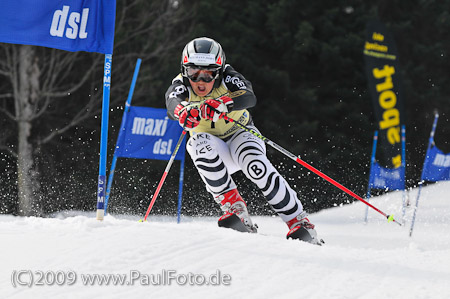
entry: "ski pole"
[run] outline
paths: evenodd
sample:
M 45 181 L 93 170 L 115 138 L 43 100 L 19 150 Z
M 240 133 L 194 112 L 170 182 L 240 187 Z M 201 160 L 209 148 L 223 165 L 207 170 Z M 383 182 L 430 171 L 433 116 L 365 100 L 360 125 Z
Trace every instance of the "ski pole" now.
M 185 131 L 184 129 L 177 143 L 166 168 L 159 183 L 150 203 L 146 213 L 144 219 L 139 220 L 139 222 L 145 222 L 158 196 L 167 175 L 175 158 L 179 148 L 186 133 L 186 129 Z M 233 92 L 230 94 L 226 93 L 231 97 L 237 97 L 245 93 L 247 91 L 238 90 L 240 91 Z M 197 103 L 190 103 L 192 104 L 185 107 L 180 111 L 182 111 L 187 108 L 190 107 L 196 107 L 202 104 L 199 102 Z
M 269 145 L 293 160 L 316 174 L 356 199 L 364 203 L 387 218 L 388 222 L 392 221 L 396 223 L 401 226 L 403 225 L 394 219 L 394 215 L 388 215 L 371 204 L 366 201 L 362 198 L 347 188 L 325 174 L 321 172 L 312 166 L 269 139 L 265 137 L 258 132 L 241 124 L 233 119 L 230 118 L 224 114 L 223 118 L 228 121 L 235 123 L 238 127 L 250 133 L 259 138 Z
M 138 222 L 145 222 L 155 202 L 164 182 L 167 175 L 175 158 L 179 148 L 180 147 L 186 133 L 186 132 L 187 131 L 183 130 L 182 134 L 181 134 L 172 154 L 171 157 L 159 183 L 150 203 L 144 218 L 142 221 L 142 219 Z

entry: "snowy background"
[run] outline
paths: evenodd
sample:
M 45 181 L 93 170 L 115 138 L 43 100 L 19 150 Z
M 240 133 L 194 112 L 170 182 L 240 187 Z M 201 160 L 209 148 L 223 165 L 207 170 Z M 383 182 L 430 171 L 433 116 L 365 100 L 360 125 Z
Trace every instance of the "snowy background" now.
M 423 188 L 413 236 L 408 237 L 413 208 L 406 210 L 406 225 L 402 227 L 388 221 L 375 211 L 370 211 L 368 225 L 364 224 L 365 205 L 360 202 L 325 210 L 309 216 L 316 227 L 319 235 L 327 243 L 322 247 L 285 239 L 288 227 L 277 217 L 253 217 L 259 228 L 259 234 L 246 234 L 218 228 L 215 218 L 182 218 L 182 224 L 177 224 L 175 219 L 150 215 L 148 223 L 138 223 L 140 216 L 109 215 L 103 222 L 96 221 L 94 213 L 70 212 L 57 214 L 54 218 L 29 218 L 0 215 L 0 298 L 142 298 L 409 298 L 450 298 L 450 182 L 443 182 Z M 207 277 L 220 271 L 221 275 L 231 275 L 230 285 L 160 285 L 141 285 L 138 280 L 132 285 L 83 285 L 81 274 L 128 274 L 132 271 L 138 271 L 143 275 L 157 275 L 165 270 L 175 270 L 177 275 L 201 274 Z M 78 280 L 72 285 L 30 286 L 12 285 L 12 273 L 19 270 L 42 271 L 75 271 Z M 401 220 L 402 192 L 394 192 L 374 199 L 370 202 L 388 214 L 394 213 L 396 220 Z M 415 204 L 417 189 L 409 191 L 411 205 Z M 29 281 L 29 274 L 20 276 L 24 282 Z

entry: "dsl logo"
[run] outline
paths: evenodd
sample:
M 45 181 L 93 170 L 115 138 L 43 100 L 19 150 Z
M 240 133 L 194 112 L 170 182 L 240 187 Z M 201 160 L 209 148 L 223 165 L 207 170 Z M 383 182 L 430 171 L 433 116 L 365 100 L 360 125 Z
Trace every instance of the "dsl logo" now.
M 84 8 L 81 15 L 77 12 L 73 12 L 69 13 L 70 6 L 64 5 L 62 10 L 57 10 L 54 12 L 51 26 L 50 31 L 50 35 L 57 37 L 62 37 L 64 36 L 70 39 L 75 39 L 78 37 L 81 39 L 86 39 L 88 34 L 86 30 L 89 12 L 89 8 Z M 66 30 L 66 22 L 69 27 Z

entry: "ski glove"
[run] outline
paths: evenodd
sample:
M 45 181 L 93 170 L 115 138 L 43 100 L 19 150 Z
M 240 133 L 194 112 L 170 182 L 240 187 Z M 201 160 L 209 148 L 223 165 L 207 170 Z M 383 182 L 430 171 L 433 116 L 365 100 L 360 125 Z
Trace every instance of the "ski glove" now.
M 233 107 L 233 101 L 230 97 L 226 96 L 221 97 L 216 99 L 209 99 L 204 102 L 200 107 L 201 115 L 202 118 L 210 120 L 214 122 L 224 117 L 223 116 L 227 113 L 232 111 Z
M 180 126 L 182 126 L 186 131 L 190 131 L 198 125 L 200 121 L 200 115 L 199 111 L 197 107 L 191 107 L 187 101 L 184 101 L 179 104 L 176 107 L 174 111 L 174 115 L 176 119 L 178 119 Z

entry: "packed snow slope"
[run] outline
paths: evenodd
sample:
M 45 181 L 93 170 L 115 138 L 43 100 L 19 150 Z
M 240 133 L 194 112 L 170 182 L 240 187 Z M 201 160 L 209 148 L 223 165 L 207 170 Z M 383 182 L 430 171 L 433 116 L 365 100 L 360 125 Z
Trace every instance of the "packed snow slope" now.
M 413 207 L 406 209 L 406 222 L 403 227 L 388 221 L 375 211 L 369 211 L 369 222 L 364 224 L 365 205 L 359 202 L 326 210 L 310 215 L 311 221 L 315 224 L 320 237 L 327 243 L 322 247 L 286 239 L 287 227 L 278 217 L 253 217 L 259 226 L 259 234 L 247 234 L 217 227 L 215 218 L 183 218 L 179 225 L 174 218 L 150 216 L 148 223 L 138 223 L 139 217 L 108 215 L 103 222 L 96 221 L 93 213 L 71 212 L 58 214 L 53 218 L 29 218 L 0 215 L 0 298 L 322 298 L 450 298 L 450 182 L 442 182 L 423 188 L 413 235 L 409 237 Z M 374 205 L 388 214 L 394 213 L 396 220 L 402 219 L 402 192 L 395 192 L 370 200 Z M 122 283 L 87 281 L 96 274 L 114 275 L 126 278 Z M 417 189 L 409 193 L 411 205 L 415 204 Z

